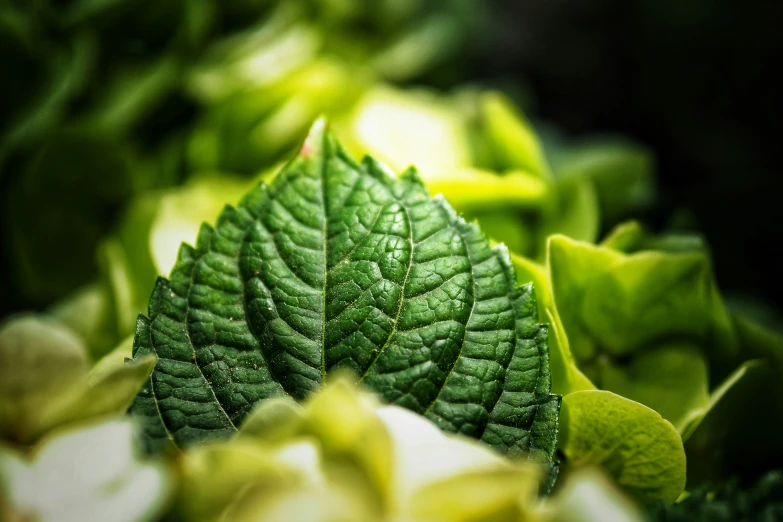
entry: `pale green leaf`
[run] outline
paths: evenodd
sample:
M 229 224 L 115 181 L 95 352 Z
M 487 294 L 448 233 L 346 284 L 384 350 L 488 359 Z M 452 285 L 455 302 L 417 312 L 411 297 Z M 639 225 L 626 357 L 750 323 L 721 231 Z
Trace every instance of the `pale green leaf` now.
M 472 161 L 469 138 L 464 124 L 464 120 L 445 99 L 427 91 L 404 91 L 385 86 L 381 86 L 368 91 L 357 103 L 344 127 L 346 139 L 346 147 L 355 154 L 369 154 L 399 172 L 414 164 L 426 182 L 432 177 L 443 178 L 454 171 L 471 165 Z
M 532 208 L 539 206 L 548 195 L 550 187 L 538 177 L 521 170 L 507 172 L 503 174 L 472 168 L 463 168 L 426 176 L 425 181 L 432 194 L 442 194 L 457 208 L 464 210 L 508 207 L 512 208 L 522 206 Z M 515 219 L 512 215 L 508 219 Z
M 6 320 L 0 329 L 0 431 L 4 437 L 24 441 L 40 433 L 44 426 L 43 416 L 60 407 L 63 401 L 67 399 L 74 389 L 82 385 L 88 370 L 87 351 L 82 341 L 68 329 L 54 321 L 31 315 L 25 315 Z
M 30 441 L 57 426 L 92 417 L 116 415 L 126 411 L 144 382 L 148 379 L 156 361 L 154 356 L 142 357 L 127 363 L 123 356 L 129 354 L 129 340 L 117 349 L 120 354 L 110 353 L 92 370 L 88 369 L 86 349 L 80 339 L 68 329 L 53 320 L 35 316 L 23 316 L 9 320 L 0 332 L 0 423 L 4 436 L 23 442 Z
M 671 342 L 660 345 L 638 354 L 629 361 L 617 362 L 607 357 L 600 357 L 586 370 L 599 387 L 643 404 L 657 411 L 664 418 L 673 424 L 679 433 L 683 433 L 695 416 L 706 410 L 710 402 L 708 369 L 706 360 L 698 347 L 684 343 Z
M 611 476 L 619 486 L 641 502 L 648 503 L 657 501 L 674 502 L 684 489 L 686 474 L 686 460 L 682 441 L 674 426 L 648 407 L 610 392 L 601 390 L 575 392 L 563 398 L 562 426 L 559 447 L 563 452 L 570 467 L 599 466 Z
M 535 131 L 523 114 L 518 111 L 507 97 L 497 92 L 491 92 L 483 95 L 480 101 L 480 110 L 481 119 L 488 144 L 492 148 L 496 163 L 497 170 L 518 169 L 529 172 L 543 180 L 549 180 L 551 176 L 550 168 L 544 154 L 543 148 Z
M 596 194 L 592 181 L 584 179 L 573 179 L 558 184 L 558 212 L 544 227 L 545 233 L 544 237 L 554 234 L 561 234 L 576 240 L 591 242 L 595 241 L 598 235 L 600 227 L 600 213 Z
M 571 350 L 577 360 L 586 360 L 593 356 L 596 350 L 595 344 L 581 315 L 582 305 L 588 288 L 592 280 L 622 259 L 621 254 L 608 249 L 600 249 L 586 243 L 577 242 L 556 234 L 548 240 L 547 261 L 551 286 L 553 306 L 557 309 L 568 337 Z

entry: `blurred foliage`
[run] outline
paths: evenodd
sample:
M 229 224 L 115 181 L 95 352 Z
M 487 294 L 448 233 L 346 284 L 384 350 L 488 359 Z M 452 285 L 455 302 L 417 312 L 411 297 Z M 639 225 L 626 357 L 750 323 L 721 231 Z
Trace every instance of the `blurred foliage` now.
M 83 419 L 123 413 L 128 409 L 142 384 L 147 380 L 157 359 L 151 356 L 125 364 L 125 355 L 130 356 L 130 340 L 92 366 L 89 362 L 89 356 L 81 338 L 55 320 L 46 317 L 22 316 L 6 320 L 0 328 L 0 424 L 0 434 L 3 439 L 20 443 L 29 443 L 56 427 Z
M 374 396 L 357 390 L 343 378 L 335 379 L 301 405 L 284 398 L 264 402 L 246 419 L 238 435 L 229 441 L 215 442 L 153 460 L 138 457 L 132 420 L 95 418 L 89 423 L 54 430 L 26 453 L 0 442 L 0 513 L 4 520 L 117 520 L 130 522 L 151 520 L 356 521 L 411 520 L 437 522 L 466 522 L 480 520 L 543 522 L 568 520 L 634 522 L 642 521 L 640 510 L 596 470 L 574 474 L 559 494 L 544 502 L 537 495 L 542 472 L 531 460 L 511 461 L 472 439 L 446 434 L 425 418 L 398 406 L 382 406 Z
M 95 251 L 100 239 L 113 229 L 129 201 L 147 191 L 179 184 L 193 172 L 204 170 L 252 174 L 279 161 L 320 112 L 339 110 L 352 102 L 364 86 L 380 80 L 409 81 L 457 54 L 482 27 L 484 17 L 480 2 L 469 0 L 455 4 L 444 0 L 385 1 L 371 4 L 360 0 L 214 0 L 176 1 L 91 0 L 10 2 L 0 4 L 0 57 L 12 82 L 4 82 L 0 96 L 0 181 L 2 185 L 3 277 L 8 311 L 43 306 L 91 281 L 99 263 Z

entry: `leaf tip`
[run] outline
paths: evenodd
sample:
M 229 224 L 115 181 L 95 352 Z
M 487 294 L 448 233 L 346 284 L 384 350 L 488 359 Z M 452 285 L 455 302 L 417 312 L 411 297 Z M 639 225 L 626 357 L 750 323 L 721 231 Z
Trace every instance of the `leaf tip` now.
M 324 135 L 327 128 L 327 121 L 325 117 L 321 116 L 313 123 L 297 155 L 301 157 L 307 158 L 319 153 L 323 148 Z

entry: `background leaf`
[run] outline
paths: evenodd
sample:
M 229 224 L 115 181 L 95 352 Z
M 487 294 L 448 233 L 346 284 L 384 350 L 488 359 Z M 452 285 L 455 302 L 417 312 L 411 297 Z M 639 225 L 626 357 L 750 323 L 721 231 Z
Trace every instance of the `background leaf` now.
M 653 410 L 641 404 L 604 390 L 574 392 L 563 399 L 562 430 L 559 446 L 570 465 L 576 468 L 587 465 L 601 466 L 624 490 L 643 503 L 658 501 L 674 502 L 685 488 L 686 465 L 685 452 L 679 435 L 672 425 Z

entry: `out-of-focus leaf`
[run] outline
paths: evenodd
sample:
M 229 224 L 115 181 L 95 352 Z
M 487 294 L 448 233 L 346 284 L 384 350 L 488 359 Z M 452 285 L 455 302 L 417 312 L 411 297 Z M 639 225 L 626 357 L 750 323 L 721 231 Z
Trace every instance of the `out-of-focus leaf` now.
M 577 470 L 565 477 L 565 485 L 547 504 L 546 508 L 550 515 L 551 522 L 644 522 L 645 519 L 640 509 L 617 488 L 604 474 L 595 468 L 585 468 Z
M 556 236 L 550 240 L 549 258 L 554 297 L 572 348 L 578 360 L 587 361 L 604 351 L 614 356 L 631 353 L 663 338 L 677 337 L 697 343 L 707 348 L 707 355 L 716 359 L 732 357 L 737 348 L 725 308 L 717 292 L 707 257 L 703 252 L 670 253 L 654 251 L 644 251 L 629 255 Z
M 558 206 L 556 214 L 543 224 L 543 236 L 547 237 L 553 234 L 561 234 L 580 241 L 594 242 L 598 235 L 600 227 L 600 215 L 596 193 L 591 181 L 584 179 L 576 179 L 559 183 L 557 187 L 557 197 Z
M 53 320 L 34 316 L 23 316 L 8 321 L 0 331 L 0 354 L 3 376 L 0 391 L 0 428 L 7 439 L 28 442 L 57 426 L 92 417 L 117 414 L 126 411 L 155 365 L 155 357 L 142 358 L 128 364 L 109 355 L 109 359 L 92 371 L 88 370 L 87 351 L 82 341 L 69 330 Z
M 273 495 L 283 490 L 301 487 L 302 478 L 296 469 L 290 469 L 277 453 L 266 446 L 251 440 L 236 439 L 224 444 L 209 444 L 189 451 L 181 458 L 181 472 L 182 478 L 176 501 L 173 510 L 183 519 L 195 522 L 217 520 L 226 508 L 242 496 L 243 491 L 253 488 L 267 491 L 267 495 Z M 314 462 L 313 473 L 318 473 L 318 464 Z M 318 450 L 313 446 L 313 453 Z
M 446 12 L 438 12 L 419 20 L 377 53 L 370 62 L 370 66 L 386 79 L 399 82 L 414 77 L 440 62 L 446 57 L 453 55 L 458 48 L 462 38 L 460 23 L 453 14 Z
M 567 460 L 569 467 L 577 468 L 588 465 L 600 466 L 627 492 L 642 503 L 649 503 L 657 501 L 674 502 L 684 489 L 686 476 L 686 460 L 681 438 L 673 426 L 653 410 L 643 405 L 607 391 L 593 390 L 572 393 L 564 397 L 561 420 L 562 428 L 559 446 Z
M 241 433 L 272 443 L 279 443 L 297 437 L 312 437 L 320 441 L 322 456 L 327 462 L 351 462 L 361 473 L 361 481 L 367 484 L 364 494 L 372 497 L 373 502 L 385 508 L 389 506 L 393 494 L 400 495 L 400 491 L 393 491 L 391 482 L 394 457 L 390 435 L 375 410 L 378 404 L 369 398 L 356 393 L 355 389 L 344 380 L 337 380 L 307 402 L 305 408 L 301 409 L 288 399 L 282 398 L 257 407 L 243 425 Z
M 115 420 L 98 425 L 57 433 L 36 447 L 31 457 L 0 446 L 0 491 L 8 504 L 10 520 L 37 520 L 43 522 L 67 521 L 102 522 L 109 520 L 120 522 L 143 522 L 155 520 L 160 515 L 172 488 L 170 472 L 159 464 L 141 462 L 135 457 L 133 449 L 133 426 L 129 420 Z
M 338 128 L 345 131 L 347 148 L 358 155 L 369 154 L 379 158 L 397 170 L 416 165 L 432 193 L 441 193 L 461 212 L 472 218 L 477 218 L 490 236 L 517 251 L 537 251 L 546 227 L 554 227 L 556 222 L 550 222 L 557 206 L 555 188 L 545 174 L 529 168 L 545 169 L 545 163 L 531 163 L 540 153 L 536 136 L 526 122 L 513 120 L 522 130 L 515 127 L 509 131 L 525 134 L 520 140 L 529 148 L 525 162 L 505 166 L 503 171 L 491 171 L 503 162 L 491 159 L 499 153 L 493 149 L 495 137 L 491 131 L 510 123 L 506 120 L 517 116 L 503 112 L 509 103 L 498 94 L 466 91 L 448 97 L 421 90 L 404 91 L 387 87 L 376 87 L 363 96 L 349 116 L 338 122 Z M 588 187 L 573 194 L 563 212 L 563 226 L 590 232 L 596 226 Z M 483 103 L 487 106 L 486 123 L 482 119 Z M 523 145 L 515 142 L 507 147 Z
M 192 168 L 204 170 L 219 170 L 251 174 L 277 163 L 303 139 L 311 122 L 322 113 L 345 113 L 365 88 L 367 81 L 363 73 L 335 59 L 324 57 L 307 64 L 285 76 L 211 106 L 198 124 L 190 143 L 188 153 Z
M 152 257 L 157 274 L 163 275 L 169 273 L 176 263 L 178 246 L 184 242 L 193 242 L 197 236 L 202 223 L 215 221 L 226 205 L 238 201 L 247 190 L 254 186 L 256 182 L 226 175 L 196 177 L 183 186 L 163 193 L 157 205 L 155 216 L 149 231 L 149 242 L 147 246 Z M 130 249 L 136 245 L 128 245 Z
M 53 321 L 49 321 L 32 316 L 22 316 L 5 321 L 0 332 L 0 428 L 4 437 L 23 441 L 40 430 L 39 417 L 43 410 L 69 390 L 79 385 L 89 369 L 85 346 L 71 331 Z
M 295 22 L 297 7 L 291 2 L 277 10 L 274 15 L 255 28 L 234 35 L 214 45 L 194 67 L 187 80 L 187 88 L 197 99 L 210 104 L 227 100 L 236 95 L 271 86 L 281 81 L 315 58 L 322 45 L 321 37 L 315 28 L 309 25 Z
M 204 174 L 190 179 L 185 185 L 169 189 L 144 193 L 132 200 L 116 235 L 104 240 L 100 248 L 102 271 L 110 289 L 116 321 L 116 327 L 120 335 L 129 335 L 134 331 L 137 314 L 145 312 L 157 277 L 168 273 L 174 265 L 179 245 L 183 242 L 193 242 L 203 221 L 214 221 L 227 203 L 236 202 L 256 182 L 230 175 Z
M 472 209 L 505 208 L 512 210 L 516 207 L 537 207 L 546 196 L 550 187 L 538 178 L 524 171 L 513 171 L 500 175 L 496 173 L 472 168 L 462 168 L 447 172 L 434 173 L 425 177 L 425 181 L 432 194 L 443 194 L 457 208 L 468 211 Z M 518 220 L 518 216 L 508 216 L 509 221 Z M 581 214 L 579 217 L 588 217 Z
M 357 391 L 344 377 L 328 383 L 301 406 L 282 398 L 263 403 L 249 416 L 238 437 L 226 443 L 204 445 L 186 452 L 183 461 L 184 480 L 177 505 L 181 513 L 193 513 L 189 520 L 213 520 L 219 512 L 226 519 L 244 521 L 304 520 L 321 521 L 351 520 L 372 521 L 411 520 L 454 522 L 480 520 L 538 520 L 535 498 L 538 485 L 538 469 L 530 463 L 512 463 L 474 440 L 445 434 L 424 417 L 395 406 L 381 406 L 375 397 Z
M 590 181 L 595 187 L 603 223 L 613 224 L 626 217 L 633 212 L 639 212 L 649 207 L 655 196 L 655 188 L 653 182 L 653 162 L 650 152 L 642 146 L 617 137 L 595 137 L 578 143 L 568 143 L 552 156 L 553 168 L 560 179 L 578 179 Z
M 558 312 L 568 337 L 571 350 L 577 360 L 588 360 L 594 356 L 596 349 L 593 341 L 581 316 L 582 303 L 585 297 L 586 289 L 594 278 L 622 259 L 620 254 L 607 249 L 601 250 L 585 243 L 571 241 L 563 236 L 552 236 L 548 242 L 547 263 L 552 295 L 552 301 Z
M 699 347 L 683 343 L 664 343 L 641 353 L 624 363 L 617 363 L 608 358 L 598 358 L 589 372 L 597 386 L 643 404 L 653 409 L 674 425 L 678 432 L 682 434 L 697 415 L 703 414 L 708 408 L 710 401 L 708 368 L 704 357 L 700 352 Z
M 138 66 L 125 68 L 115 75 L 110 85 L 105 85 L 99 101 L 84 118 L 98 131 L 118 135 L 128 131 L 140 120 L 147 116 L 178 83 L 180 73 L 175 58 L 165 55 L 161 59 Z
M 11 185 L 7 193 L 3 194 L 3 226 L 9 233 L 9 243 L 3 254 L 9 257 L 16 284 L 23 295 L 32 302 L 45 303 L 64 296 L 92 280 L 96 271 L 95 249 L 99 241 L 110 229 L 114 219 L 134 190 L 134 182 L 131 158 L 127 148 L 108 137 L 81 131 L 61 133 L 53 136 L 24 172 Z
M 494 242 L 504 244 L 511 252 L 525 252 L 531 249 L 536 238 L 534 233 L 520 214 L 511 209 L 467 211 L 464 214 L 466 220 L 470 221 L 475 220 L 479 222 L 483 230 Z
M 479 104 L 480 124 L 488 146 L 492 151 L 494 169 L 500 172 L 511 169 L 519 169 L 524 170 L 544 180 L 550 179 L 551 175 L 550 167 L 545 157 L 543 149 L 535 131 L 522 114 L 516 109 L 511 101 L 500 93 L 487 93 L 481 97 Z
M 110 292 L 106 285 L 99 282 L 94 282 L 81 288 L 66 298 L 56 303 L 48 309 L 47 313 L 72 330 L 84 340 L 93 358 L 102 356 L 116 344 L 118 335 L 113 321 L 114 313 L 112 306 Z
M 689 436 L 686 446 L 690 457 L 689 474 L 689 484 L 713 483 L 718 480 L 727 479 L 740 472 L 745 476 L 759 476 L 771 467 L 783 467 L 783 452 L 777 435 L 783 428 L 783 407 L 779 399 L 783 393 L 783 337 L 754 322 L 741 318 L 733 318 L 743 356 L 758 358 L 741 364 L 714 393 L 719 400 L 715 400 L 704 417 L 685 434 Z
M 581 303 L 571 303 L 558 300 L 565 306 L 578 306 L 583 326 L 595 338 L 600 340 L 599 349 L 604 349 L 615 355 L 628 353 L 649 343 L 662 335 L 689 337 L 697 339 L 707 339 L 711 319 L 708 289 L 710 272 L 706 260 L 702 255 L 668 256 L 651 252 L 626 259 L 603 272 L 595 274 L 584 290 L 584 297 Z M 559 254 L 558 247 L 553 247 L 553 262 L 562 273 L 567 270 L 556 258 Z M 554 290 L 556 297 L 561 287 L 555 282 Z
M 743 350 L 748 352 L 747 356 L 764 358 L 783 368 L 783 334 L 769 328 L 742 315 L 734 314 L 732 317 L 732 321 L 736 329 L 740 344 Z
M 157 359 L 151 357 L 125 362 L 125 356 L 129 353 L 133 338 L 128 338 L 119 346 L 117 350 L 106 355 L 87 375 L 86 386 L 57 412 L 53 412 L 51 418 L 46 420 L 48 425 L 59 425 L 78 420 L 115 414 L 127 411 L 142 385 L 148 378 Z
M 710 394 L 709 399 L 703 407 L 692 409 L 686 419 L 684 425 L 680 430 L 684 442 L 687 442 L 690 437 L 697 429 L 706 416 L 717 406 L 727 393 L 732 392 L 734 386 L 744 378 L 747 372 L 757 365 L 762 363 L 758 360 L 752 360 L 746 362 L 741 365 L 730 375 L 714 390 Z
M 613 228 L 600 243 L 601 246 L 621 252 L 629 253 L 637 250 L 643 239 L 645 234 L 642 225 L 637 221 L 631 220 L 622 223 Z
M 631 220 L 617 225 L 604 239 L 599 245 L 626 253 L 632 253 L 644 250 L 657 250 L 674 253 L 679 252 L 707 251 L 707 246 L 703 237 L 693 234 L 687 234 L 667 233 L 659 235 L 652 235 L 646 232 L 638 221 Z
M 366 93 L 357 103 L 348 121 L 342 125 L 338 122 L 338 129 L 344 128 L 346 148 L 358 156 L 368 154 L 376 158 L 396 171 L 401 171 L 414 164 L 426 182 L 431 178 L 444 180 L 450 174 L 471 164 L 470 144 L 463 118 L 446 99 L 428 91 L 403 91 L 387 86 L 379 86 Z M 449 199 L 452 194 L 445 190 L 444 195 Z
M 0 14 L 0 57 L 8 74 L 15 80 L 5 82 L 0 97 L 0 137 L 4 138 L 0 145 L 0 161 L 15 147 L 26 145 L 44 137 L 64 116 L 68 103 L 83 87 L 95 53 L 95 44 L 90 38 L 80 35 L 63 44 L 49 41 L 44 28 L 39 26 L 39 21 L 34 16 L 21 14 L 21 11 L 3 10 Z

